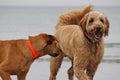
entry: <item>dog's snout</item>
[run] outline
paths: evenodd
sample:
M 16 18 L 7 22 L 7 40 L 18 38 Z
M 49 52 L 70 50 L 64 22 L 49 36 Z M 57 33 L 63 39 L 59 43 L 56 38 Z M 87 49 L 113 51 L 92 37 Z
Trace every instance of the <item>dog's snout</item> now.
M 53 57 L 57 57 L 59 55 L 56 53 L 54 53 Z
M 102 29 L 102 28 L 98 26 L 97 28 L 96 26 L 96 30 L 99 31 Z

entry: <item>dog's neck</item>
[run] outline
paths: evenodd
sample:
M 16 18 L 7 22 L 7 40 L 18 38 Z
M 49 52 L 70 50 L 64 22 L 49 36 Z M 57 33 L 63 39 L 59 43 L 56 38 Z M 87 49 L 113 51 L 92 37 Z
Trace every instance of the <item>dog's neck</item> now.
M 95 43 L 88 37 L 88 33 L 86 31 L 84 34 L 86 39 L 88 43 L 93 44 Z
M 89 38 L 86 36 L 87 41 L 91 44 L 93 44 L 93 41 Z
M 35 45 L 37 43 L 33 41 L 31 43 L 31 40 L 28 40 L 27 43 L 30 51 L 33 59 L 36 59 L 46 54 L 42 54 L 45 53 L 43 49 L 41 50 L 37 49 Z M 38 47 L 38 46 L 37 45 L 37 47 Z
M 96 41 L 94 41 L 90 38 L 89 37 L 87 32 L 85 32 L 85 36 L 88 43 L 92 45 L 99 45 L 101 43 L 102 39 L 99 41 L 94 42 Z
M 28 40 L 27 43 L 30 50 L 34 58 L 37 59 L 39 57 L 32 44 L 30 40 Z

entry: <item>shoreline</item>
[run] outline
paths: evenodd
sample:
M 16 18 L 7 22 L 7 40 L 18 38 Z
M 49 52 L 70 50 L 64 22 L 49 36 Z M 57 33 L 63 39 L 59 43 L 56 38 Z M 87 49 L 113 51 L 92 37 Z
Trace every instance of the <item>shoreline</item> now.
M 120 58 L 116 59 L 112 59 L 109 57 L 107 58 L 103 58 L 102 62 L 100 63 L 116 63 L 120 64 Z M 34 62 L 39 62 L 37 63 L 42 62 L 49 62 L 50 60 L 50 58 L 44 57 L 45 58 L 40 58 Z M 63 60 L 63 62 L 70 62 L 70 61 L 66 56 Z M 105 57 L 105 56 L 104 55 L 104 57 Z
M 101 63 L 99 66 L 97 71 L 96 72 L 95 77 L 94 75 L 94 80 L 119 80 L 120 69 L 119 71 L 120 64 L 112 63 Z M 49 78 L 50 71 L 49 68 L 49 62 L 43 61 L 37 62 L 35 61 L 31 66 L 26 78 L 26 80 L 48 80 Z M 63 62 L 57 76 L 57 80 L 68 80 L 67 71 L 71 65 L 71 63 L 69 62 L 63 61 Z M 13 75 L 12 77 L 11 75 L 12 79 L 13 80 L 17 80 L 17 77 Z M 74 80 L 78 80 L 77 79 L 74 75 Z

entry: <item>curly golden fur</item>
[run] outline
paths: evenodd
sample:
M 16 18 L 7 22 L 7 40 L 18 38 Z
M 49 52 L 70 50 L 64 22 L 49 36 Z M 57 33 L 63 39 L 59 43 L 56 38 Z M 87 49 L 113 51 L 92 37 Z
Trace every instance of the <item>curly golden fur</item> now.
M 80 20 L 82 19 L 85 14 L 93 10 L 93 9 L 92 5 L 87 6 L 86 8 L 82 9 L 74 10 L 67 12 L 64 13 L 60 15 L 58 22 L 56 26 L 56 29 L 60 27 L 60 26 L 67 25 L 74 25 L 74 24 L 78 25 Z
M 27 43 L 28 40 L 22 39 L 18 39 L 20 40 L 10 40 L 0 41 L 0 48 L 1 46 L 0 51 L 0 76 L 2 79 L 3 80 L 11 80 L 10 75 L 17 75 L 18 80 L 25 80 L 26 75 L 30 67 L 30 66 L 33 62 L 35 60 L 31 53 L 31 52 Z M 58 42 L 54 36 L 46 34 L 39 34 L 41 35 L 34 36 L 30 36 L 29 39 L 31 42 L 35 50 L 39 57 L 43 56 L 48 54 L 52 56 L 57 56 L 59 53 L 60 50 L 61 52 Z
M 91 7 L 89 6 L 86 13 L 85 9 L 81 10 L 77 11 L 79 12 L 80 11 L 79 16 L 73 13 L 75 12 L 74 11 L 68 12 L 70 18 L 70 19 L 72 18 L 74 22 L 74 19 L 78 21 L 75 24 L 71 23 L 71 20 L 67 20 L 66 25 L 65 24 L 66 19 L 63 20 L 60 15 L 60 20 L 58 21 L 57 28 L 55 35 L 59 42 L 59 44 L 63 52 L 60 55 L 55 58 L 51 58 L 50 67 L 50 76 L 49 80 L 56 80 L 56 76 L 62 62 L 63 57 L 66 56 L 71 60 L 72 66 L 69 68 L 68 72 L 68 76 L 69 80 L 73 80 L 74 73 L 78 80 L 93 80 L 93 78 L 97 69 L 98 66 L 102 59 L 104 53 L 104 49 L 103 36 L 107 36 L 108 35 L 109 27 L 109 22 L 106 16 L 102 13 L 95 11 L 91 10 Z M 76 15 L 75 19 L 72 15 Z M 67 16 L 68 16 L 66 13 L 63 17 L 66 15 Z M 78 17 L 81 16 L 83 17 Z M 73 14 L 71 15 L 69 14 Z

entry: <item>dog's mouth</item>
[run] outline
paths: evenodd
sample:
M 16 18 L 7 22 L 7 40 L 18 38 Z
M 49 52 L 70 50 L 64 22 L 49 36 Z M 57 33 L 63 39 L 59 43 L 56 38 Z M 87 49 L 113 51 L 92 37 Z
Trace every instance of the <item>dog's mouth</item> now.
M 89 31 L 86 30 L 85 36 L 86 35 L 88 40 L 92 42 L 96 42 L 100 41 L 104 34 L 103 29 L 101 27 L 97 27 L 94 29 L 92 29 Z
M 98 40 L 103 36 L 102 32 L 98 31 L 96 31 L 94 35 L 94 38 Z
M 48 54 L 53 57 L 57 57 L 59 55 L 56 53 L 52 54 Z

